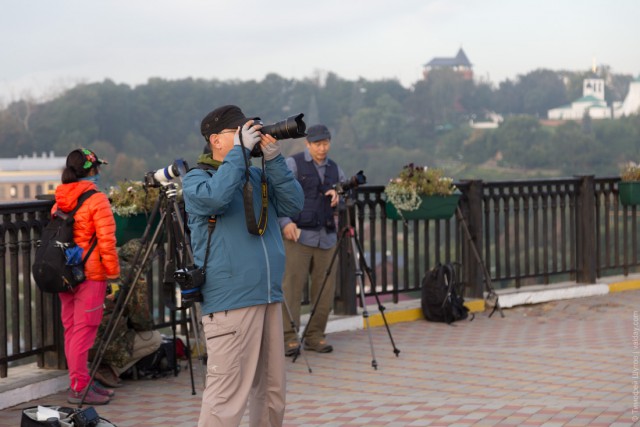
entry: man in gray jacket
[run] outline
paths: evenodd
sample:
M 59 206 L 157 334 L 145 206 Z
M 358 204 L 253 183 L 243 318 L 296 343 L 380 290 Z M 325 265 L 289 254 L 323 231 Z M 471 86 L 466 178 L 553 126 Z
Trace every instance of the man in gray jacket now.
M 281 426 L 284 418 L 285 400 L 285 375 L 281 303 L 283 299 L 281 284 L 285 259 L 283 243 L 277 217 L 296 215 L 303 207 L 304 197 L 301 187 L 287 167 L 280 150 L 280 144 L 273 136 L 260 134 L 261 127 L 245 116 L 237 106 L 227 105 L 210 112 L 201 122 L 201 131 L 212 153 L 200 157 L 198 165 L 183 178 L 183 193 L 196 266 L 204 267 L 209 235 L 208 224 L 215 214 L 215 227 L 211 235 L 207 260 L 205 282 L 202 288 L 202 322 L 207 344 L 207 382 L 203 396 L 199 427 L 239 425 L 248 401 L 251 426 Z M 247 165 L 250 154 L 256 144 L 260 144 L 264 159 L 264 175 L 259 168 Z M 258 232 L 249 233 L 244 211 L 256 215 L 267 222 L 258 221 Z M 243 204 L 243 189 L 247 181 L 251 184 L 252 204 Z M 265 188 L 268 198 L 261 197 Z

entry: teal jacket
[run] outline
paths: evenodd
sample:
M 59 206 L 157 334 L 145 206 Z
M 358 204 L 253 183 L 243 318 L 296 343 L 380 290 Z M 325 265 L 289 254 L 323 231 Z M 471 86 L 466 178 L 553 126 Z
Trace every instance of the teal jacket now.
M 280 155 L 265 164 L 268 186 L 268 201 L 267 228 L 262 236 L 250 234 L 246 225 L 242 191 L 245 180 L 245 164 L 241 146 L 234 146 L 217 170 L 207 171 L 195 168 L 188 172 L 183 179 L 183 193 L 195 263 L 199 267 L 203 267 L 208 233 L 208 219 L 210 215 L 217 215 L 217 224 L 212 235 L 210 252 L 206 270 L 205 284 L 201 289 L 203 296 L 202 313 L 206 314 L 279 301 L 283 300 L 281 284 L 284 271 L 285 255 L 280 228 L 277 220 L 279 216 L 294 216 L 302 210 L 304 202 L 304 194 L 298 182 L 286 165 L 284 158 Z M 250 180 L 253 186 L 253 213 L 259 215 L 261 204 L 260 168 L 250 167 Z

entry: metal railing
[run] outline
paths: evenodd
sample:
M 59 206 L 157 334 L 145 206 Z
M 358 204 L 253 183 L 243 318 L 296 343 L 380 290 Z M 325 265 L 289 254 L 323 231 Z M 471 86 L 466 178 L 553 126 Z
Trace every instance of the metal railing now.
M 390 295 L 396 303 L 403 293 L 416 295 L 425 272 L 440 262 L 459 262 L 467 297 L 481 297 L 483 290 L 482 267 L 471 253 L 471 243 L 475 244 L 496 288 L 517 288 L 532 284 L 546 284 L 568 281 L 592 284 L 599 277 L 640 271 L 637 206 L 623 207 L 618 200 L 617 184 L 620 178 L 598 178 L 584 176 L 558 179 L 496 182 L 467 181 L 456 184 L 462 194 L 459 204 L 461 216 L 443 220 L 411 220 L 406 222 L 386 219 L 383 186 L 361 186 L 347 204 L 356 234 L 379 295 Z M 0 205 L 0 279 L 3 285 L 0 291 L 0 378 L 7 376 L 9 364 L 35 359 L 40 367 L 63 368 L 65 364 L 59 301 L 56 296 L 40 292 L 31 279 L 30 267 L 41 230 L 48 223 L 51 200 Z M 349 242 L 343 239 L 338 260 L 340 271 L 336 288 L 335 312 L 345 314 L 355 314 L 357 301 L 353 269 L 354 260 L 350 253 Z M 164 272 L 165 248 L 160 246 L 154 255 L 152 272 L 146 277 L 151 287 L 150 298 L 156 327 L 167 327 L 171 322 L 173 313 L 163 304 L 161 276 Z M 372 296 L 375 290 L 366 276 L 365 296 Z M 463 233 L 461 218 L 469 228 L 471 241 Z

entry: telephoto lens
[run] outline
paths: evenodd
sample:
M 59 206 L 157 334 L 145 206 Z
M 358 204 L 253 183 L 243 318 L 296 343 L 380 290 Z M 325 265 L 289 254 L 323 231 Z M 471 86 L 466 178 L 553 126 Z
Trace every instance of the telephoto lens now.
M 261 133 L 270 135 L 277 140 L 296 138 L 301 138 L 306 136 L 306 125 L 303 120 L 304 114 L 300 112 L 300 114 L 286 118 L 287 119 L 268 125 L 264 125 L 260 130 Z M 262 154 L 261 149 L 259 144 L 256 144 L 251 153 L 251 157 L 260 157 Z M 262 121 L 256 120 L 257 124 L 262 124 Z

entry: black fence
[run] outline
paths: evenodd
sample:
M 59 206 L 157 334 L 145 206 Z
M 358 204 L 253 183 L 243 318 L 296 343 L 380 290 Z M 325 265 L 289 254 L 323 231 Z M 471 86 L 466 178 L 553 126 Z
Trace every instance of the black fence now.
M 459 262 L 467 297 L 481 297 L 484 291 L 483 270 L 470 245 L 475 245 L 495 287 L 501 289 L 570 281 L 593 284 L 599 277 L 640 272 L 637 206 L 620 206 L 617 188 L 618 178 L 597 178 L 585 176 L 575 178 L 497 182 L 467 181 L 456 184 L 462 193 L 458 207 L 460 214 L 444 220 L 419 220 L 401 221 L 386 219 L 383 186 L 361 186 L 347 202 L 356 239 L 364 254 L 363 270 L 370 271 L 373 284 L 365 273 L 363 284 L 365 296 L 389 294 L 396 303 L 403 293 L 418 294 L 423 274 L 439 262 Z M 40 292 L 31 280 L 30 269 L 35 243 L 49 218 L 50 200 L 0 205 L 0 279 L 3 285 L 0 295 L 0 378 L 6 377 L 10 363 L 36 360 L 40 367 L 63 368 L 65 364 L 58 298 Z M 336 292 L 336 313 L 351 314 L 356 312 L 357 291 L 351 242 L 348 233 L 343 233 L 338 260 L 340 271 Z M 151 285 L 150 299 L 156 327 L 165 327 L 182 314 L 173 312 L 163 304 L 161 279 L 164 270 L 165 248 L 160 245 L 154 255 L 153 268 L 146 279 Z M 340 213 L 341 232 L 347 215 L 344 211 Z

